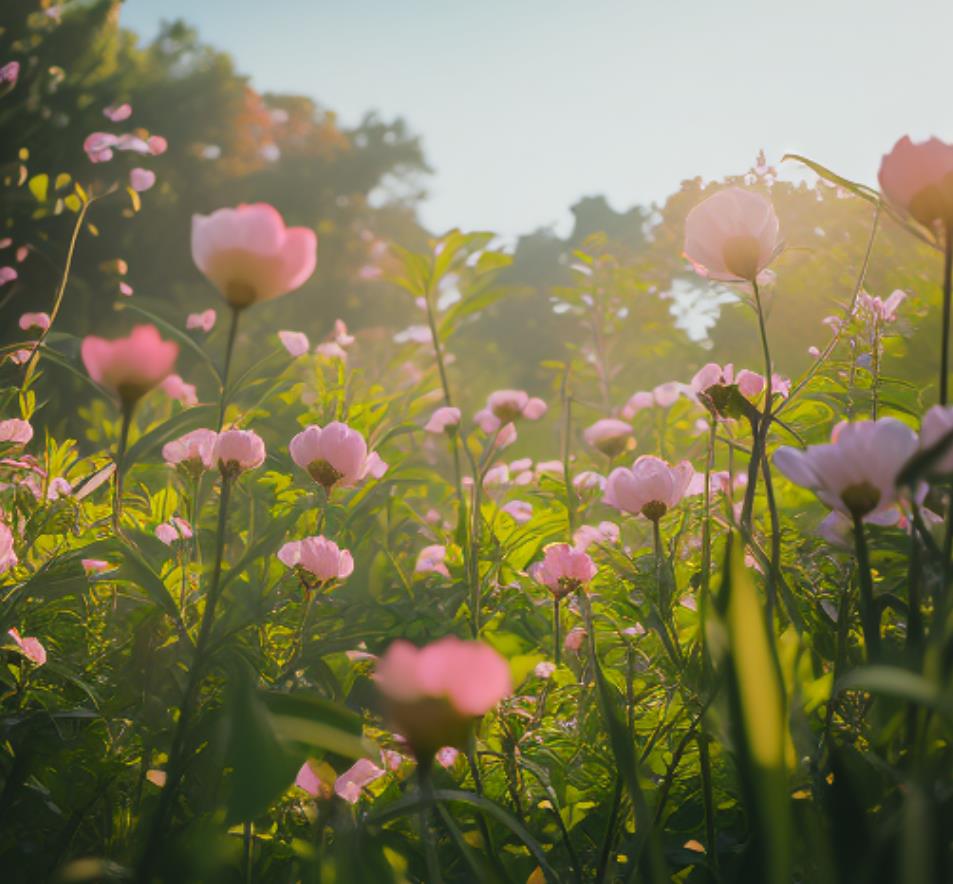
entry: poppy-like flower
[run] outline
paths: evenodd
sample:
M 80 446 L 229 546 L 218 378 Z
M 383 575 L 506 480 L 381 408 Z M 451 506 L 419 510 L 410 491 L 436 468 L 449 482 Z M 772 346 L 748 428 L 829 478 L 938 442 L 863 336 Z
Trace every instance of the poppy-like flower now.
M 840 422 L 832 431 L 831 443 L 809 446 L 805 451 L 789 447 L 779 448 L 773 458 L 774 465 L 790 480 L 800 486 L 811 489 L 826 506 L 852 518 L 867 519 L 891 506 L 897 499 L 896 479 L 900 471 L 918 447 L 917 433 L 895 418 L 882 418 L 876 421 Z
M 759 194 L 735 186 L 720 191 L 705 199 L 691 210 L 686 218 L 684 252 L 700 275 L 719 281 L 756 281 L 759 274 L 770 264 L 781 248 L 778 220 L 770 201 Z
M 41 642 L 35 637 L 22 637 L 16 628 L 12 628 L 8 630 L 8 634 L 13 640 L 23 655 L 37 666 L 41 666 L 45 664 L 47 660 L 47 653 L 45 648 Z
M 387 772 L 368 759 L 362 758 L 337 777 L 334 784 L 334 794 L 351 804 L 356 804 L 364 788 L 372 782 L 384 775 Z
M 251 431 L 232 429 L 218 433 L 213 449 L 212 459 L 224 476 L 234 477 L 242 472 L 260 467 L 264 462 L 266 454 L 264 442 L 255 432 Z
M 586 586 L 596 575 L 598 568 L 586 552 L 566 543 L 549 544 L 545 549 L 543 559 L 531 571 L 532 578 L 547 587 L 556 599 L 560 599 L 573 592 Z
M 182 518 L 173 516 L 168 522 L 160 523 L 155 530 L 155 535 L 165 546 L 170 546 L 174 543 L 192 538 L 193 534 L 190 524 Z
M 306 334 L 302 332 L 283 330 L 278 332 L 278 336 L 281 343 L 286 350 L 292 357 L 296 358 L 308 352 L 310 348 L 310 343 Z
M 631 427 L 627 422 L 613 418 L 599 419 L 584 431 L 583 437 L 587 444 L 611 458 L 618 456 L 628 448 L 634 446 L 634 439 Z
M 547 412 L 547 405 L 542 399 L 531 397 L 523 390 L 499 390 L 490 394 L 485 408 L 476 413 L 475 420 L 485 433 L 493 433 L 519 418 L 530 420 L 538 420 Z
M 449 578 L 450 574 L 445 562 L 447 554 L 446 546 L 442 545 L 436 544 L 424 547 L 418 555 L 415 566 L 415 572 L 423 574 L 428 573 L 438 573 Z
M 573 546 L 584 553 L 592 544 L 601 544 L 618 543 L 620 538 L 620 530 L 618 525 L 609 521 L 602 521 L 597 526 L 583 525 L 573 533 Z
M 652 455 L 644 455 L 636 459 L 631 469 L 622 467 L 612 470 L 608 478 L 603 500 L 607 504 L 630 514 L 640 514 L 653 521 L 657 521 L 669 510 L 676 506 L 684 495 L 695 472 L 688 460 L 671 467 L 666 461 Z
M 91 378 L 108 390 L 117 394 L 125 406 L 129 407 L 150 390 L 161 383 L 171 372 L 180 350 L 175 342 L 162 340 L 156 328 L 151 325 L 138 325 L 128 337 L 109 340 L 94 336 L 85 337 L 80 348 L 82 360 Z
M 328 491 L 337 485 L 351 488 L 368 475 L 380 479 L 387 471 L 387 464 L 374 452 L 369 454 L 362 434 L 343 423 L 334 421 L 323 427 L 312 425 L 293 437 L 289 445 L 291 456 L 296 465 L 308 471 L 312 478 Z
M 531 519 L 533 514 L 533 508 L 530 503 L 522 500 L 512 500 L 502 506 L 501 510 L 511 516 L 518 525 L 523 525 Z
M 934 137 L 917 144 L 904 135 L 882 159 L 878 177 L 881 189 L 889 201 L 926 227 L 933 229 L 938 223 L 953 228 L 953 145 Z
M 270 205 L 259 203 L 218 210 L 207 216 L 193 215 L 191 240 L 193 260 L 199 269 L 216 287 L 233 308 L 242 309 L 255 303 L 276 297 L 299 288 L 312 276 L 316 265 L 317 237 L 311 229 L 300 227 L 287 228 L 280 213 Z
M 489 711 L 513 691 L 509 665 L 494 649 L 480 642 L 465 641 L 449 636 L 419 649 L 403 639 L 393 642 L 379 662 L 374 678 L 387 703 L 389 714 L 397 731 L 405 737 L 420 762 L 429 763 L 436 751 L 445 745 L 465 750 L 473 720 Z
M 459 425 L 461 418 L 461 413 L 460 409 L 452 406 L 443 406 L 436 409 L 427 422 L 424 427 L 424 431 L 436 434 L 452 431 Z
M 116 105 L 111 105 L 103 109 L 103 115 L 112 122 L 118 123 L 127 120 L 132 114 L 132 107 L 128 102 Z
M 923 417 L 920 432 L 919 441 L 921 450 L 929 449 L 938 444 L 944 436 L 953 435 L 953 406 L 944 406 L 938 405 L 930 408 Z M 931 472 L 935 475 L 945 476 L 953 473 L 953 440 L 945 453 L 932 468 Z M 2 429 L 0 429 L 0 439 L 2 439 Z
M 213 456 L 217 433 L 211 430 L 202 428 L 191 431 L 183 436 L 164 445 L 162 451 L 163 458 L 168 465 L 181 468 L 189 474 L 195 476 L 200 475 L 203 471 L 211 469 L 214 463 Z
M 172 399 L 176 400 L 186 407 L 194 407 L 198 402 L 196 386 L 185 382 L 181 376 L 177 374 L 169 374 L 160 385 L 161 390 Z
M 758 414 L 753 404 L 765 388 L 765 381 L 762 375 L 746 369 L 735 372 L 734 367 L 731 363 L 721 366 L 716 363 L 707 363 L 692 378 L 690 387 L 697 399 L 717 417 L 724 418 L 752 417 Z M 772 398 L 777 395 L 784 398 L 790 393 L 790 380 L 775 373 L 772 377 Z
M 4 573 L 17 565 L 18 559 L 14 550 L 14 541 L 13 534 L 9 527 L 4 523 L 0 521 L 0 574 Z
M 201 312 L 189 314 L 186 321 L 186 330 L 198 329 L 207 333 L 211 331 L 215 324 L 217 318 L 217 314 L 215 310 L 211 308 Z
M 45 331 L 49 328 L 51 320 L 49 314 L 42 312 L 28 312 L 21 315 L 19 319 L 19 328 L 25 331 L 36 329 L 40 331 Z
M 333 580 L 344 580 L 354 571 L 354 562 L 350 551 L 339 548 L 336 543 L 322 536 L 312 536 L 299 541 L 291 541 L 283 545 L 278 552 L 278 559 L 289 568 L 296 570 L 309 586 L 320 585 Z
M 17 418 L 8 419 L 0 421 L 0 444 L 25 445 L 31 440 L 34 434 L 33 427 L 28 421 Z

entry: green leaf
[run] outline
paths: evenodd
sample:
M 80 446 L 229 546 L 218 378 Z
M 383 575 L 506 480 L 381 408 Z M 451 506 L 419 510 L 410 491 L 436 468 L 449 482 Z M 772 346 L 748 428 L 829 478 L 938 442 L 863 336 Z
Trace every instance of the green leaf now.
M 261 691 L 259 697 L 269 710 L 275 732 L 284 742 L 297 744 L 310 750 L 328 751 L 349 758 L 359 758 L 369 756 L 372 745 L 362 737 L 362 721 L 360 716 L 343 706 L 317 696 L 300 692 L 292 694 Z
M 937 709 L 943 709 L 943 699 L 938 686 L 918 673 L 896 667 L 884 665 L 874 665 L 856 669 L 846 674 L 835 686 L 835 692 L 847 690 L 863 690 L 871 693 L 889 696 Z

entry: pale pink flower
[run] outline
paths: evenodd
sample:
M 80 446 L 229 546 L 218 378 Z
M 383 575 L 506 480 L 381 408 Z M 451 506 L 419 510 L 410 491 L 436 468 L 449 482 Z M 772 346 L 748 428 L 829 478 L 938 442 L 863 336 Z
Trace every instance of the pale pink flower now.
M 186 407 L 192 407 L 198 404 L 196 386 L 186 382 L 177 374 L 170 374 L 165 379 L 160 386 L 163 392 L 172 399 L 176 400 Z
M 326 798 L 326 788 L 317 774 L 309 761 L 305 761 L 302 765 L 297 774 L 295 780 L 295 785 L 303 790 L 313 797 L 321 796 Z
M 595 448 L 610 458 L 614 458 L 630 447 L 634 446 L 634 439 L 631 427 L 627 422 L 612 418 L 607 418 L 596 421 L 584 431 L 583 437 L 587 444 Z
M 130 297 L 133 295 L 134 291 L 133 287 L 124 281 L 120 281 L 118 286 L 120 294 L 126 297 Z
M 312 478 L 328 491 L 335 486 L 351 487 L 369 475 L 375 478 L 382 478 L 388 467 L 376 453 L 368 453 L 366 443 L 361 433 L 340 422 L 331 422 L 323 428 L 317 425 L 311 425 L 292 438 L 288 448 L 296 465 L 308 471 Z
M 113 150 L 118 144 L 118 137 L 110 133 L 100 132 L 94 132 L 84 140 L 83 149 L 91 163 L 109 162 L 114 156 Z
M 217 317 L 217 311 L 211 308 L 201 312 L 189 314 L 186 321 L 186 329 L 189 330 L 197 329 L 207 333 L 211 331 L 215 324 Z
M 212 455 L 212 461 L 217 464 L 221 472 L 226 475 L 235 476 L 244 471 L 260 467 L 264 462 L 266 454 L 264 441 L 255 432 L 235 429 L 230 429 L 219 433 L 216 439 Z
M 18 561 L 14 548 L 14 539 L 13 534 L 9 527 L 4 523 L 0 521 L 0 574 L 3 574 L 17 565 Z
M 932 228 L 938 223 L 951 227 L 953 223 L 953 145 L 933 137 L 923 142 L 916 143 L 904 135 L 882 159 L 878 177 L 881 189 L 889 201 L 926 227 Z
M 508 484 L 509 480 L 509 468 L 507 464 L 503 463 L 495 465 L 486 471 L 483 481 L 484 487 L 493 487 Z
M 435 753 L 435 759 L 443 768 L 447 769 L 452 768 L 460 754 L 459 749 L 449 746 L 444 746 Z
M 940 443 L 944 436 L 950 435 L 950 442 L 943 457 L 932 467 L 931 472 L 935 475 L 946 475 L 953 474 L 953 406 L 942 406 L 938 405 L 932 407 L 927 411 L 922 420 L 920 435 L 920 446 L 921 450 L 929 449 Z
M 17 83 L 20 71 L 20 63 L 16 60 L 5 63 L 0 69 L 0 84 L 7 84 L 12 89 Z
M 119 135 L 114 146 L 121 151 L 129 151 L 143 156 L 151 154 L 152 150 L 147 141 L 137 135 L 130 133 Z
M 33 437 L 34 433 L 32 426 L 28 421 L 17 418 L 13 418 L 0 421 L 0 444 L 26 445 Z
M 545 680 L 551 678 L 555 672 L 557 667 L 553 662 L 543 661 L 534 666 L 534 677 Z
M 631 396 L 622 410 L 622 415 L 626 420 L 630 420 L 638 413 L 647 408 L 657 406 L 661 408 L 671 407 L 682 395 L 694 399 L 694 394 L 689 386 L 676 381 L 672 381 L 657 385 L 652 391 L 639 391 Z
M 155 185 L 157 176 L 154 171 L 139 167 L 135 167 L 130 172 L 129 179 L 131 189 L 139 193 L 148 191 Z
M 315 536 L 285 543 L 278 552 L 278 559 L 289 568 L 297 570 L 314 579 L 307 582 L 321 584 L 334 580 L 344 580 L 354 571 L 354 562 L 350 551 L 339 548 L 336 543 L 322 536 Z
M 733 365 L 729 363 L 721 366 L 716 363 L 708 363 L 699 370 L 692 379 L 690 386 L 701 403 L 719 418 L 733 418 L 751 415 L 753 409 L 749 407 L 758 399 L 765 387 L 764 377 L 758 373 L 745 369 L 735 372 Z M 775 373 L 772 376 L 772 397 L 779 396 L 786 398 L 790 391 L 790 380 Z
M 47 653 L 42 643 L 36 637 L 22 637 L 16 628 L 10 628 L 8 633 L 18 647 L 20 651 L 23 655 L 37 666 L 41 666 L 45 664 L 47 660 Z
M 393 642 L 378 664 L 375 680 L 388 705 L 391 719 L 413 749 L 418 759 L 428 759 L 443 746 L 466 748 L 472 719 L 491 710 L 513 691 L 508 663 L 494 649 L 480 642 L 468 642 L 449 636 L 419 649 L 403 639 Z
M 554 459 L 553 460 L 541 461 L 537 462 L 534 472 L 538 476 L 549 476 L 558 479 L 564 478 L 565 468 L 563 461 Z
M 116 123 L 126 121 L 132 114 L 132 107 L 128 102 L 116 105 L 111 105 L 103 109 L 103 115 L 112 122 Z
M 573 486 L 578 490 L 588 491 L 593 489 L 604 490 L 607 479 L 600 472 L 589 470 L 578 473 L 573 480 Z
M 755 281 L 759 273 L 769 265 L 781 248 L 778 220 L 770 201 L 758 193 L 731 186 L 708 197 L 690 211 L 686 219 L 684 253 L 701 276 L 721 281 Z
M 694 470 L 689 462 L 683 461 L 673 467 L 661 459 L 652 455 L 644 455 L 636 459 L 631 469 L 622 467 L 616 469 L 609 475 L 603 500 L 607 504 L 625 512 L 643 515 L 651 520 L 656 521 L 680 502 L 694 474 Z
M 117 394 L 126 407 L 130 406 L 151 389 L 161 383 L 171 372 L 178 354 L 179 347 L 175 342 L 162 340 L 156 328 L 151 325 L 138 325 L 128 337 L 109 340 L 94 336 L 88 336 L 82 341 L 81 352 L 82 360 L 91 378 L 108 390 Z
M 525 501 L 519 500 L 511 500 L 501 507 L 501 510 L 511 516 L 518 525 L 522 525 L 528 522 L 532 518 L 533 512 L 533 508 L 531 504 Z
M 167 522 L 160 523 L 155 529 L 155 535 L 165 546 L 170 546 L 174 543 L 192 538 L 193 534 L 192 529 L 187 521 L 179 517 L 174 516 Z
M 511 445 L 517 441 L 518 436 L 516 426 L 511 422 L 504 425 L 497 433 L 493 447 L 497 450 L 500 450 Z
M 254 303 L 276 297 L 299 288 L 312 276 L 316 265 L 317 238 L 312 230 L 301 227 L 287 228 L 280 213 L 270 205 L 259 203 L 218 210 L 207 216 L 194 215 L 192 225 L 192 256 L 197 266 L 214 285 L 233 308 L 242 309 Z
M 384 775 L 385 771 L 366 758 L 361 758 L 351 767 L 336 778 L 334 785 L 334 793 L 350 804 L 356 804 L 364 788 L 372 782 Z
M 28 312 L 21 315 L 19 319 L 19 326 L 21 330 L 27 331 L 32 329 L 36 329 L 42 331 L 46 331 L 50 325 L 50 315 L 44 312 Z
M 620 536 L 619 526 L 609 521 L 602 521 L 597 526 L 585 525 L 576 530 L 573 535 L 573 544 L 576 549 L 584 552 L 594 544 L 614 544 L 619 542 Z
M 890 323 L 895 321 L 897 316 L 897 310 L 902 302 L 906 299 L 907 293 L 897 288 L 885 301 L 878 297 L 874 297 L 863 291 L 859 293 L 857 301 L 857 309 L 866 314 L 871 318 L 881 323 Z
M 315 349 L 316 353 L 324 358 L 329 360 L 338 359 L 345 362 L 347 358 L 347 351 L 337 343 L 333 341 L 319 343 Z
M 8 266 L 2 266 L 0 269 L 0 287 L 10 282 L 15 281 L 18 277 L 18 273 L 15 268 Z
M 545 549 L 544 558 L 532 572 L 533 578 L 551 591 L 555 598 L 560 599 L 573 592 L 585 587 L 597 574 L 597 567 L 587 553 L 566 543 L 549 544 Z
M 578 626 L 573 628 L 566 634 L 563 645 L 566 650 L 577 653 L 579 652 L 586 637 L 586 632 L 583 627 Z
M 50 482 L 47 491 L 46 497 L 48 501 L 54 501 L 66 496 L 70 496 L 72 492 L 72 484 L 64 477 L 55 477 Z
M 284 330 L 277 332 L 281 343 L 292 358 L 296 358 L 308 352 L 310 348 L 310 343 L 306 334 L 302 332 Z
M 424 547 L 419 553 L 415 565 L 415 572 L 423 574 L 430 573 L 437 573 L 449 578 L 450 574 L 445 562 L 447 554 L 446 547 L 443 545 L 435 544 Z
M 168 142 L 163 136 L 157 135 L 151 135 L 146 139 L 146 143 L 149 149 L 149 153 L 154 156 L 157 156 L 165 153 L 168 147 Z
M 510 423 L 519 418 L 530 420 L 538 420 L 547 412 L 547 404 L 542 400 L 528 395 L 524 390 L 499 390 L 490 394 L 485 408 L 476 413 L 475 420 L 485 433 L 494 433 L 506 424 Z
M 795 484 L 811 489 L 825 505 L 850 517 L 866 519 L 891 506 L 897 499 L 896 479 L 900 471 L 918 447 L 917 434 L 910 428 L 894 418 L 882 418 L 876 421 L 841 422 L 833 430 L 831 443 L 810 446 L 805 450 L 782 446 L 773 457 L 774 465 Z
M 433 413 L 424 427 L 424 430 L 431 433 L 439 434 L 451 431 L 459 425 L 461 418 L 461 412 L 459 408 L 448 406 L 444 406 L 439 408 Z
M 206 470 L 211 469 L 214 463 L 213 456 L 217 433 L 208 429 L 196 429 L 164 445 L 162 451 L 163 458 L 168 465 L 182 468 L 192 474 L 197 475 Z
M 94 576 L 108 571 L 113 567 L 110 562 L 103 560 L 85 558 L 81 560 L 81 564 L 87 576 Z

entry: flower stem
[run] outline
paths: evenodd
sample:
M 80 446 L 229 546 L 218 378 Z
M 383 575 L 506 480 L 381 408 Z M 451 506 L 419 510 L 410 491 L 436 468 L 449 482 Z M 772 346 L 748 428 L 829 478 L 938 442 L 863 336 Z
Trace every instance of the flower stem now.
M 942 329 L 941 362 L 940 385 L 940 405 L 946 405 L 948 401 L 949 351 L 951 311 L 951 297 L 953 297 L 953 224 L 947 224 L 945 232 Z
M 880 619 L 873 593 L 873 586 L 869 555 L 862 518 L 854 516 L 854 534 L 860 585 L 860 608 L 861 624 L 865 642 L 868 662 L 876 662 L 880 657 Z
M 122 509 L 123 482 L 125 463 L 125 458 L 134 405 L 130 403 L 122 403 L 122 419 L 120 437 L 115 458 L 115 467 L 113 514 L 112 522 L 114 534 L 119 534 Z
M 781 537 L 778 507 L 774 492 L 770 466 L 766 453 L 762 451 L 762 466 L 765 491 L 771 522 L 771 548 L 770 565 L 766 589 L 766 597 L 765 616 L 769 629 L 773 629 L 773 610 L 776 603 L 777 587 L 780 580 Z
M 561 664 L 561 647 L 560 598 L 554 595 L 553 604 L 553 624 L 554 646 L 554 662 L 557 667 Z
M 162 790 L 158 806 L 153 817 L 147 842 L 140 864 L 139 880 L 151 880 L 151 871 L 163 842 L 169 818 L 186 765 L 185 751 L 188 733 L 202 681 L 206 653 L 221 588 L 221 575 L 227 525 L 227 515 L 232 479 L 223 473 L 219 510 L 215 560 L 211 584 L 207 596 L 188 681 L 180 707 L 180 714 L 176 725 L 170 750 L 166 784 Z
M 218 421 L 218 431 L 222 429 L 228 401 L 228 381 L 234 346 L 236 340 L 240 314 L 240 308 L 231 307 L 231 311 L 229 329 L 222 375 L 222 380 L 220 409 Z
M 423 801 L 420 806 L 419 813 L 420 834 L 424 845 L 427 870 L 427 884 L 441 884 L 442 879 L 440 873 L 438 858 L 429 819 L 434 805 L 433 788 L 430 774 L 432 762 L 424 763 L 419 760 L 417 772 L 418 784 Z

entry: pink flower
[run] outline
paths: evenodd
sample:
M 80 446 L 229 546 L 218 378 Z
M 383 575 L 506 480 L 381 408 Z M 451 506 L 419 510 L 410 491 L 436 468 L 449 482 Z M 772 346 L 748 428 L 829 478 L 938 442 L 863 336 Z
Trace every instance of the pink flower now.
M 445 562 L 447 553 L 445 546 L 441 545 L 430 545 L 423 548 L 418 555 L 415 566 L 415 573 L 438 573 L 449 578 L 450 574 Z
M 170 466 L 180 467 L 190 474 L 197 476 L 203 471 L 211 469 L 214 463 L 213 456 L 217 435 L 214 431 L 207 429 L 196 429 L 164 445 L 162 451 L 163 460 Z
M 884 323 L 890 323 L 896 320 L 897 310 L 902 302 L 907 298 L 907 293 L 897 288 L 884 302 L 880 297 L 874 297 L 863 291 L 859 293 L 857 301 L 857 309 L 866 314 L 872 319 Z
M 118 286 L 120 294 L 126 297 L 131 297 L 134 292 L 134 288 L 124 281 L 120 281 Z
M 50 325 L 50 315 L 44 312 L 28 312 L 21 315 L 19 322 L 19 326 L 21 330 L 27 331 L 35 328 L 41 331 L 46 331 Z
M 447 769 L 451 768 L 455 763 L 460 754 L 458 749 L 449 746 L 445 746 L 438 750 L 435 756 L 436 761 L 443 767 Z
M 578 550 L 584 552 L 593 544 L 601 544 L 618 543 L 620 538 L 620 530 L 618 525 L 609 521 L 603 521 L 597 526 L 583 525 L 573 533 L 573 545 Z
M 564 641 L 564 647 L 566 650 L 578 653 L 582 647 L 584 641 L 586 637 L 586 632 L 583 627 L 578 626 L 571 629 L 566 635 Z
M 126 121 L 132 114 L 132 109 L 131 105 L 127 103 L 116 105 L 111 105 L 103 109 L 103 115 L 112 122 L 116 123 Z
M 472 720 L 491 710 L 512 691 L 510 671 L 506 661 L 492 648 L 479 642 L 468 642 L 449 636 L 419 649 L 404 640 L 393 641 L 378 665 L 374 680 L 387 701 L 391 717 L 397 729 L 407 740 L 418 759 L 429 759 L 443 746 L 466 748 Z
M 20 71 L 20 63 L 17 61 L 11 61 L 0 67 L 0 84 L 8 84 L 12 89 L 17 83 Z
M 513 500 L 506 503 L 501 509 L 513 518 L 517 525 L 522 525 L 528 522 L 532 518 L 533 512 L 533 508 L 531 504 L 525 501 L 519 500 Z
M 438 434 L 451 431 L 459 425 L 461 418 L 461 412 L 459 408 L 448 406 L 443 406 L 436 410 L 425 425 L 424 430 L 431 433 Z
M 15 281 L 18 277 L 18 273 L 15 268 L 8 266 L 0 267 L 0 287 L 10 282 Z
M 14 550 L 14 541 L 13 534 L 9 527 L 4 523 L 0 521 L 0 574 L 3 574 L 17 565 L 18 559 Z
M 163 392 L 171 398 L 179 402 L 186 407 L 192 407 L 198 404 L 197 392 L 195 385 L 186 383 L 178 374 L 170 374 L 165 379 L 160 386 Z
M 50 481 L 46 496 L 48 501 L 54 501 L 66 496 L 69 496 L 72 492 L 72 487 L 70 482 L 64 477 L 55 477 Z
M 157 526 L 155 530 L 155 535 L 161 542 L 167 546 L 171 546 L 173 543 L 189 539 L 193 536 L 192 528 L 186 520 L 174 516 L 167 522 L 162 523 Z
M 595 488 L 601 490 L 605 489 L 606 481 L 606 477 L 596 471 L 589 470 L 578 473 L 574 478 L 572 483 L 577 490 L 590 490 Z
M 719 418 L 734 418 L 754 415 L 753 404 L 765 388 L 764 376 L 745 369 L 735 373 L 732 363 L 721 366 L 716 363 L 708 363 L 699 370 L 692 379 L 690 386 L 701 403 Z M 790 381 L 775 373 L 772 377 L 772 399 L 776 394 L 786 398 L 790 391 Z
M 296 358 L 308 352 L 310 348 L 310 343 L 306 333 L 300 332 L 283 330 L 278 332 L 278 336 L 281 343 L 292 358 Z
M 379 478 L 387 471 L 387 465 L 374 453 L 368 454 L 366 443 L 362 435 L 341 422 L 332 422 L 323 428 L 313 424 L 292 438 L 288 448 L 296 465 L 308 471 L 312 478 L 328 491 L 336 485 L 343 487 L 352 487 L 368 475 Z
M 567 595 L 586 586 L 596 576 L 597 567 L 587 553 L 565 543 L 549 544 L 545 549 L 544 558 L 532 572 L 533 579 L 547 587 L 558 600 Z
M 495 439 L 495 443 L 493 447 L 498 450 L 505 448 L 516 442 L 518 437 L 516 427 L 514 423 L 511 422 L 504 425 L 498 432 Z
M 905 135 L 882 160 L 878 177 L 881 189 L 888 200 L 924 226 L 932 228 L 938 223 L 951 227 L 953 223 L 953 146 L 934 137 L 924 142 L 915 143 Z
M 953 407 L 936 405 L 930 408 L 923 417 L 919 439 L 921 450 L 926 450 L 938 444 L 944 436 L 951 435 L 951 443 L 946 449 L 946 453 L 932 468 L 931 472 L 935 475 L 946 475 L 953 474 Z M 0 440 L 4 436 L 0 428 Z
M 681 500 L 695 472 L 689 461 L 683 461 L 673 467 L 661 459 L 652 455 L 644 455 L 636 459 L 631 469 L 621 467 L 612 471 L 608 478 L 603 502 L 625 512 L 644 515 L 648 519 L 656 521 Z
M 171 372 L 178 354 L 178 345 L 171 341 L 162 341 L 156 328 L 151 325 L 138 325 L 128 337 L 109 340 L 89 335 L 82 341 L 81 352 L 82 360 L 91 378 L 108 390 L 117 394 L 126 407 L 130 406 L 151 389 L 163 381 Z
M 631 427 L 627 422 L 612 418 L 605 418 L 597 421 L 583 432 L 583 437 L 587 444 L 595 448 L 610 458 L 614 458 L 630 447 L 630 439 L 634 446 L 634 439 Z
M 91 163 L 109 162 L 114 157 L 113 148 L 118 147 L 119 138 L 111 133 L 100 132 L 94 132 L 84 140 L 83 149 Z
M 539 420 L 547 411 L 546 403 L 541 399 L 529 396 L 524 390 L 498 390 L 489 395 L 486 407 L 475 415 L 475 419 L 485 433 L 494 433 L 504 425 L 512 422 L 521 417 L 530 420 Z
M 156 175 L 154 171 L 138 167 L 131 169 L 129 179 L 132 190 L 141 193 L 149 190 L 155 185 L 156 179 Z
M 266 454 L 264 441 L 255 432 L 232 429 L 218 433 L 212 453 L 212 461 L 217 464 L 223 475 L 233 477 L 244 471 L 260 467 L 264 462 Z
M 15 418 L 0 421 L 0 444 L 25 445 L 33 438 L 34 432 L 31 424 L 27 421 Z
M 542 661 L 535 666 L 534 671 L 534 677 L 541 679 L 550 679 L 557 669 L 554 662 Z
M 684 253 L 700 275 L 720 281 L 755 281 L 759 273 L 767 267 L 781 249 L 778 220 L 770 201 L 759 194 L 736 187 L 731 187 L 720 191 L 704 200 L 690 211 L 686 219 Z
M 299 770 L 295 780 L 295 785 L 303 790 L 313 797 L 328 797 L 328 791 L 309 761 L 305 761 Z
M 21 637 L 17 629 L 11 628 L 8 633 L 14 641 L 23 655 L 37 666 L 41 666 L 45 664 L 47 660 L 47 653 L 42 643 L 36 637 Z
M 146 139 L 146 143 L 149 149 L 149 153 L 154 156 L 157 156 L 165 153 L 168 147 L 168 142 L 164 137 L 157 135 L 152 135 Z
M 786 447 L 779 448 L 773 458 L 774 465 L 789 479 L 796 484 L 813 490 L 825 505 L 850 517 L 866 519 L 891 506 L 897 498 L 896 476 L 918 448 L 917 434 L 895 418 L 882 418 L 876 421 L 840 422 L 833 430 L 831 443 L 810 446 L 805 450 Z
M 194 215 L 192 226 L 192 256 L 197 266 L 214 285 L 233 308 L 242 309 L 254 303 L 276 297 L 299 288 L 312 276 L 316 265 L 317 238 L 312 230 L 301 227 L 287 228 L 280 213 L 270 205 L 260 203 L 216 210 L 210 216 Z
M 285 543 L 278 552 L 278 559 L 289 568 L 295 569 L 314 579 L 306 581 L 310 585 L 314 583 L 319 585 L 334 580 L 344 580 L 354 571 L 354 562 L 350 551 L 339 549 L 336 543 L 322 536 L 315 536 Z
M 363 789 L 372 782 L 384 775 L 385 771 L 366 758 L 361 758 L 353 766 L 336 778 L 334 785 L 334 793 L 350 804 L 356 804 Z
M 657 406 L 661 408 L 669 408 L 683 395 L 694 398 L 694 394 L 690 387 L 679 382 L 671 381 L 658 385 L 651 391 L 641 391 L 632 395 L 622 410 L 622 416 L 627 420 L 631 420 L 637 413 L 646 408 Z
M 110 570 L 113 566 L 108 561 L 95 559 L 82 559 L 81 564 L 87 576 L 94 576 Z
M 210 308 L 202 312 L 189 314 L 186 321 L 186 330 L 198 329 L 207 333 L 211 331 L 215 324 L 217 316 L 216 310 Z

